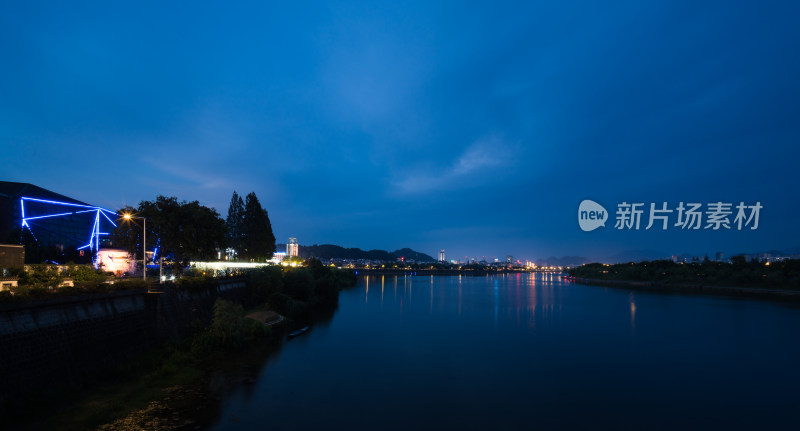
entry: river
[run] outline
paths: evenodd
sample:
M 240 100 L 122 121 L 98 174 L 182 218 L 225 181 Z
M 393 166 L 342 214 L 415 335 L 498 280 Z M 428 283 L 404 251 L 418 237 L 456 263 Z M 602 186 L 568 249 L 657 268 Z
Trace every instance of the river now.
M 213 430 L 321 430 L 546 429 L 800 429 L 800 309 L 799 305 L 735 298 L 646 292 L 565 282 L 558 275 L 541 273 L 488 276 L 364 276 L 355 287 L 341 292 L 338 310 L 330 320 L 313 326 L 308 333 L 284 342 L 281 348 L 267 359 L 254 381 L 236 386 L 221 401 L 221 414 Z

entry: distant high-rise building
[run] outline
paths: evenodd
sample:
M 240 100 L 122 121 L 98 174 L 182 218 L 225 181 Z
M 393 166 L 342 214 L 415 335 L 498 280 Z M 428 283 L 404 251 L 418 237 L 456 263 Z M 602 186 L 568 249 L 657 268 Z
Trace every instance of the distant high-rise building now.
M 288 257 L 297 257 L 299 254 L 299 248 L 297 240 L 297 238 L 289 238 L 288 240 L 286 253 Z
M 513 256 L 511 255 L 507 255 L 506 258 L 506 263 L 511 264 L 513 261 Z
M 443 249 L 442 248 L 439 252 L 439 262 L 443 262 L 442 263 L 446 262 L 445 255 L 445 250 Z
M 724 254 L 725 253 L 717 251 L 719 252 L 716 252 L 715 260 L 718 261 L 722 261 L 724 257 Z

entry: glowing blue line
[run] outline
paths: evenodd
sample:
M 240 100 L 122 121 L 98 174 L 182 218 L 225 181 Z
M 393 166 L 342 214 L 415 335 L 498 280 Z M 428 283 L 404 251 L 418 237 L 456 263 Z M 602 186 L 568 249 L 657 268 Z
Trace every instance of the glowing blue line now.
M 85 245 L 83 246 L 76 249 L 77 250 L 81 250 L 86 248 L 91 246 L 89 245 Z
M 104 213 L 106 212 L 101 212 L 106 219 L 115 227 L 117 227 L 117 225 Z
M 21 200 L 28 200 L 36 202 L 49 203 L 67 206 L 81 207 L 86 208 L 91 208 L 87 212 L 95 210 L 101 210 L 108 213 L 117 215 L 117 213 L 102 207 L 88 205 L 78 204 L 63 202 L 34 198 L 26 197 L 22 197 Z
M 57 201 L 27 197 L 20 197 L 20 204 L 22 219 L 21 224 L 23 228 L 27 227 L 33 237 L 38 245 L 39 242 L 32 230 L 28 221 L 31 220 L 66 216 L 83 213 L 95 212 L 95 220 L 90 234 L 89 243 L 82 247 L 78 248 L 78 250 L 89 248 L 96 251 L 92 257 L 93 263 L 97 265 L 97 252 L 99 252 L 99 240 L 101 235 L 111 235 L 106 232 L 100 232 L 100 213 L 113 226 L 117 228 L 117 224 L 105 213 L 116 215 L 118 213 L 101 207 Z M 68 213 L 51 214 L 42 216 L 29 217 L 25 217 L 24 201 L 27 201 L 81 208 L 88 208 L 87 210 L 75 211 Z
M 94 247 L 94 239 L 97 221 L 97 218 L 95 218 L 95 221 L 91 229 L 91 232 L 89 240 L 90 249 L 93 249 Z
M 59 213 L 61 214 L 56 214 L 50 215 L 31 217 L 25 218 L 22 220 L 30 220 L 46 218 L 53 217 L 57 217 L 69 215 L 73 215 L 75 213 Z
M 29 231 L 36 242 L 38 246 L 40 244 L 37 237 L 35 235 L 31 229 L 30 226 L 27 226 Z
M 62 202 L 48 200 L 25 197 L 22 197 L 21 200 L 28 200 L 38 202 L 57 204 L 66 206 L 70 206 L 88 208 L 98 208 L 96 207 L 87 205 L 77 204 Z
M 99 220 L 100 211 L 98 210 L 96 214 L 96 220 L 94 233 L 95 241 L 95 245 L 98 252 L 99 250 L 99 237 L 98 232 L 99 234 L 99 230 L 100 218 Z

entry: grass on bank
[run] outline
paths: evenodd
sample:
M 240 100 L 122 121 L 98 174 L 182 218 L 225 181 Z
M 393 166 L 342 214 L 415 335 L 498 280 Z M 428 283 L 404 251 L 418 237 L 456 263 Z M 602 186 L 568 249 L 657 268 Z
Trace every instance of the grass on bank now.
M 261 322 L 245 318 L 245 309 L 239 304 L 218 298 L 213 307 L 213 317 L 210 325 L 196 330 L 193 335 L 150 349 L 135 357 L 120 363 L 112 369 L 94 376 L 92 381 L 83 388 L 44 395 L 28 404 L 29 410 L 18 412 L 14 429 L 53 429 L 74 430 L 95 429 L 102 425 L 104 429 L 173 429 L 182 425 L 164 417 L 183 410 L 196 411 L 196 406 L 190 404 L 203 399 L 210 388 L 204 382 L 213 371 L 221 369 L 239 352 L 251 351 L 274 344 L 286 323 L 268 327 Z M 269 308 L 287 317 L 286 322 L 310 320 L 313 311 L 333 310 L 338 302 L 339 290 L 356 284 L 354 271 L 328 268 L 312 260 L 307 268 L 264 268 L 246 273 L 247 287 L 251 297 L 244 301 L 250 304 L 269 304 Z M 203 289 L 216 284 L 217 280 L 206 278 L 184 278 L 175 288 L 191 290 Z M 212 412 L 198 411 L 191 415 L 198 416 L 213 414 L 213 405 L 206 404 Z M 143 409 L 150 413 L 140 414 Z M 35 418 L 43 413 L 47 416 Z M 54 412 L 53 406 L 59 406 Z
M 214 305 L 214 316 L 210 326 L 185 339 L 149 349 L 136 357 L 125 361 L 97 376 L 98 383 L 89 385 L 83 389 L 66 390 L 59 395 L 44 396 L 30 412 L 19 412 L 20 416 L 13 419 L 18 429 L 51 429 L 74 430 L 95 429 L 109 423 L 104 429 L 145 429 L 150 428 L 169 429 L 180 424 L 170 424 L 158 415 L 141 418 L 143 422 L 136 424 L 125 423 L 125 419 L 135 411 L 146 409 L 155 402 L 164 404 L 164 399 L 174 393 L 176 388 L 202 384 L 203 378 L 230 355 L 250 345 L 265 344 L 266 340 L 274 339 L 271 328 L 262 323 L 244 317 L 245 311 L 241 305 L 219 298 Z M 169 397 L 169 410 L 178 411 L 192 406 L 182 404 L 196 401 L 190 397 Z M 34 418 L 41 414 L 40 403 L 62 406 L 46 417 Z M 115 425 L 115 421 L 123 422 Z

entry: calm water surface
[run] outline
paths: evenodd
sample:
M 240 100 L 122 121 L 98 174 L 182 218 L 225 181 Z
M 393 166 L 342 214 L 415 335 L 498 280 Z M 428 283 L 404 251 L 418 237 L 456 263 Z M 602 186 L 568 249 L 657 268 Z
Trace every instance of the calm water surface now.
M 568 283 L 548 273 L 480 277 L 452 276 L 433 277 L 373 276 L 361 278 L 357 287 L 341 292 L 339 308 L 333 319 L 288 342 L 265 363 L 255 383 L 239 387 L 223 400 L 221 419 L 212 430 L 272 429 L 277 430 L 335 429 L 361 430 L 410 429 L 800 429 L 800 306 L 720 297 L 649 293 Z

